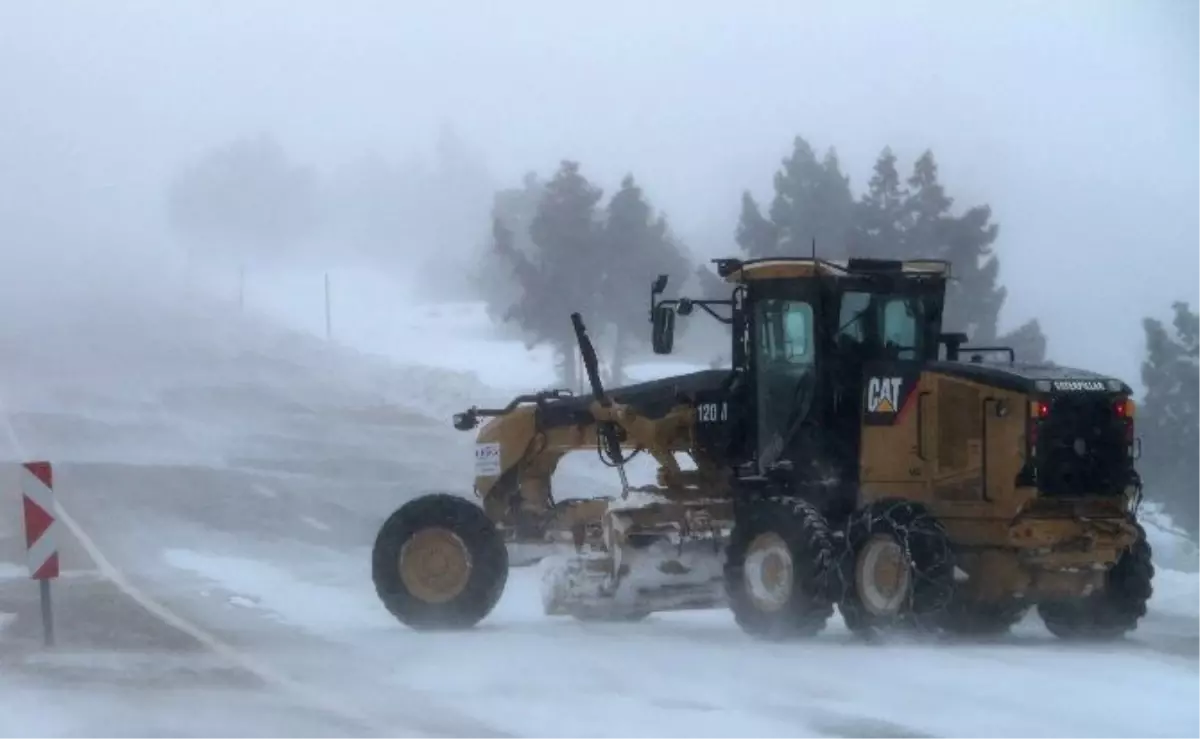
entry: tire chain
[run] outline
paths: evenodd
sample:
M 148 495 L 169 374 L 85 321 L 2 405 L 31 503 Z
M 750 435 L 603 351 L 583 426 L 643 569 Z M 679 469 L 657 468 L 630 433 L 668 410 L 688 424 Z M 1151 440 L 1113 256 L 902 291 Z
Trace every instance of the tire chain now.
M 926 573 L 940 571 L 949 561 L 951 570 L 954 566 L 954 556 L 942 524 L 914 501 L 891 500 L 882 512 L 876 512 L 879 501 L 864 508 L 854 515 L 841 537 L 843 544 L 838 555 L 837 566 L 831 569 L 837 572 L 843 593 L 854 587 L 855 561 L 857 555 L 849 539 L 849 532 L 858 525 L 867 532 L 873 531 L 877 522 L 884 521 L 896 535 L 899 543 L 903 548 L 910 575 L 915 581 L 908 595 L 908 611 L 919 620 L 928 615 L 945 609 L 953 598 L 954 588 L 952 575 L 947 586 L 939 577 L 932 577 Z M 936 542 L 936 551 L 932 553 L 931 562 L 923 569 L 919 567 L 912 546 L 913 540 L 918 538 Z M 923 594 L 922 600 L 927 602 L 918 605 L 915 601 L 919 582 L 934 587 L 935 599 Z M 941 534 L 932 537 L 918 525 L 928 522 Z M 847 572 L 850 576 L 849 582 L 845 576 Z M 897 517 L 898 512 L 906 515 Z

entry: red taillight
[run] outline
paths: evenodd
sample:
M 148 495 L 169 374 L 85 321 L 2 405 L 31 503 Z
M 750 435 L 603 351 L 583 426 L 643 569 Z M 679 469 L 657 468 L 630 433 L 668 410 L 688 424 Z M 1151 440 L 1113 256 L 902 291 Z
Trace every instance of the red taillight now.
M 1115 400 L 1113 404 L 1113 411 L 1115 416 L 1124 422 L 1125 430 L 1125 439 L 1128 444 L 1133 445 L 1135 441 L 1135 426 L 1134 422 L 1135 408 L 1135 403 L 1131 398 L 1123 397 Z

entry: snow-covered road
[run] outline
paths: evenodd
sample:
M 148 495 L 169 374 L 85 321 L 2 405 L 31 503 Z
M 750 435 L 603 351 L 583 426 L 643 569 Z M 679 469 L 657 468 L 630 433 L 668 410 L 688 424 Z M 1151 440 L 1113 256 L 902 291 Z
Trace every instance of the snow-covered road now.
M 264 616 L 339 645 L 363 672 L 402 695 L 412 688 L 423 690 L 502 731 L 524 736 L 881 736 L 1174 735 L 1193 732 L 1197 725 L 1195 640 L 1192 628 L 1191 655 L 1175 651 L 1184 645 L 1175 624 L 1155 624 L 1130 642 L 1102 650 L 1062 647 L 1033 619 L 1000 644 L 868 646 L 855 642 L 838 622 L 813 642 L 779 646 L 753 642 L 741 634 L 724 611 L 660 615 L 636 625 L 583 624 L 567 619 L 550 619 L 539 614 L 535 570 L 517 571 L 496 614 L 474 633 L 421 635 L 399 628 L 373 606 L 373 598 L 359 582 L 296 582 L 288 571 L 178 550 L 169 559 L 229 592 L 251 597 Z
M 515 569 L 506 594 L 493 616 L 472 633 L 420 635 L 397 624 L 379 605 L 370 586 L 368 544 L 378 521 L 406 492 L 292 477 L 270 479 L 241 471 L 86 464 L 62 468 L 59 487 L 63 503 L 133 586 L 239 655 L 227 669 L 264 667 L 269 684 L 260 689 L 268 706 L 283 701 L 306 706 L 317 733 L 560 736 L 785 736 L 1188 735 L 1198 729 L 1197 619 L 1183 610 L 1155 610 L 1132 639 L 1103 649 L 1062 645 L 1031 618 L 1011 637 L 997 644 L 867 646 L 853 641 L 837 620 L 813 642 L 784 645 L 761 644 L 742 635 L 725 611 L 657 615 L 640 624 L 588 624 L 541 615 L 536 568 Z M 123 647 L 125 631 L 139 632 L 147 620 L 101 609 L 85 598 L 62 604 L 64 616 L 104 619 L 116 652 L 129 651 L 128 669 L 143 670 L 145 649 Z M 250 712 L 234 733 L 291 732 L 293 720 L 281 712 L 273 725 L 245 698 L 221 711 L 228 720 Z M 1168 572 L 1160 583 L 1163 594 L 1195 593 L 1195 577 Z M 197 728 L 181 716 L 168 733 L 194 734 Z M 130 729 L 164 726 L 161 711 Z M 59 636 L 68 651 L 77 634 L 66 623 Z M 81 587 L 69 579 L 57 587 L 66 594 Z M 208 655 L 201 664 L 219 663 L 222 655 Z
M 588 624 L 541 615 L 536 568 L 514 570 L 505 596 L 492 616 L 471 633 L 417 634 L 396 623 L 376 600 L 369 576 L 369 546 L 382 519 L 408 497 L 429 489 L 468 490 L 471 438 L 450 430 L 446 413 L 489 390 L 444 370 L 343 363 L 318 349 L 276 345 L 273 353 L 209 355 L 207 367 L 167 368 L 116 398 L 110 386 L 64 390 L 39 372 L 5 376 L 5 419 L 17 442 L 8 460 L 33 455 L 55 460 L 58 497 L 85 538 L 64 543 L 64 567 L 75 574 L 56 583 L 60 646 L 50 655 L 37 648 L 36 587 L 21 576 L 20 527 L 0 524 L 0 734 L 631 736 L 1175 736 L 1200 734 L 1200 635 L 1198 575 L 1164 571 L 1144 628 L 1125 642 L 1102 648 L 1057 643 L 1033 616 L 997 643 L 863 645 L 853 641 L 837 619 L 814 641 L 782 645 L 758 643 L 742 634 L 724 611 L 656 615 L 639 624 Z M 589 493 L 609 482 L 585 468 L 571 468 L 559 488 Z M 17 511 L 14 488 L 0 489 L 0 510 Z

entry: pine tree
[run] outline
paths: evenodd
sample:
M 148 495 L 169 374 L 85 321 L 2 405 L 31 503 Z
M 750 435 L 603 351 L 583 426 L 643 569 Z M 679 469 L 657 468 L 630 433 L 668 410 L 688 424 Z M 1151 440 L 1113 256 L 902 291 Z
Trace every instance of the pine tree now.
M 1037 319 L 1031 319 L 1014 330 L 1000 336 L 997 340 L 998 345 L 1010 347 L 1014 350 L 1016 358 L 1021 362 L 1040 363 L 1045 362 L 1047 350 L 1047 340 Z
M 883 150 L 875 163 L 873 177 L 869 180 L 867 191 L 856 204 L 851 253 L 856 256 L 883 258 L 903 258 L 906 254 L 905 238 L 909 230 L 909 219 L 911 215 L 907 207 L 908 192 L 904 189 L 896 164 L 897 158 L 889 147 Z
M 974 344 L 994 344 L 996 340 L 999 311 L 1006 296 L 1006 289 L 997 285 L 999 262 L 992 252 L 992 245 L 998 235 L 999 226 L 990 222 L 991 212 L 989 206 L 978 206 L 946 222 L 946 236 L 944 257 L 953 264 L 954 277 L 947 289 L 946 314 L 953 326 L 952 330 L 966 331 Z
M 627 175 L 607 206 L 603 232 L 604 254 L 607 264 L 603 284 L 603 313 L 597 318 L 603 318 L 615 332 L 614 351 L 611 363 L 614 381 L 620 384 L 624 381 L 623 372 L 629 349 L 645 342 L 648 336 L 649 287 L 656 274 L 687 274 L 688 261 L 674 236 L 664 215 L 656 214 L 632 175 Z
M 602 248 L 602 233 L 596 210 L 603 193 L 582 175 L 578 162 L 564 161 L 555 175 L 546 185 L 529 228 L 531 254 L 518 250 L 513 232 L 498 219 L 494 219 L 493 247 L 511 267 L 522 291 L 518 300 L 505 314 L 505 320 L 516 321 L 528 335 L 527 344 L 549 343 L 557 353 L 560 379 L 570 383 L 575 376 L 575 340 L 569 317 L 574 310 L 586 315 L 597 315 L 602 305 L 603 281 L 608 262 Z
M 484 299 L 489 315 L 496 320 L 502 319 L 518 300 L 522 292 L 521 284 L 513 275 L 513 260 L 495 245 L 496 231 L 493 223 L 492 246 L 483 250 L 471 268 L 471 281 L 478 294 Z M 531 256 L 535 250 L 529 235 L 529 230 L 543 195 L 544 184 L 532 171 L 524 176 L 520 186 L 497 191 L 493 197 L 492 217 L 508 230 L 511 247 L 522 255 Z
M 1138 466 L 1144 478 L 1148 497 L 1158 500 L 1177 523 L 1196 535 L 1200 513 L 1200 473 L 1197 450 L 1200 439 L 1200 363 L 1200 319 L 1187 303 L 1175 302 L 1174 306 L 1173 337 L 1160 320 L 1144 318 L 1147 353 L 1140 372 L 1147 391 L 1137 421 L 1144 444 L 1143 457 Z
M 747 190 L 742 196 L 742 207 L 735 237 L 736 242 L 747 257 L 754 258 L 764 258 L 779 255 L 779 231 L 773 222 L 763 216 L 757 203 Z
M 839 158 L 835 149 L 830 146 L 822 159 L 822 175 L 818 192 L 817 204 L 821 217 L 815 230 L 815 247 L 819 256 L 830 258 L 849 256 L 854 218 L 854 199 L 850 185 L 849 177 L 842 172 Z M 814 245 L 811 237 L 808 245 L 811 252 Z
M 931 151 L 926 151 L 918 159 L 908 180 L 909 190 L 904 202 L 902 220 L 905 226 L 902 242 L 905 257 L 945 259 L 952 264 L 953 278 L 948 285 L 944 318 L 945 330 L 965 332 L 973 345 L 1003 345 L 1012 347 L 1021 361 L 1040 362 L 1045 358 L 1046 340 L 1037 321 L 1029 321 L 1008 334 L 999 335 L 999 315 L 1008 291 L 998 283 L 1000 262 L 992 247 L 999 233 L 999 226 L 991 222 L 991 208 L 986 205 L 972 207 L 958 217 L 951 214 L 953 202 L 939 181 L 937 164 Z
M 947 195 L 938 178 L 938 170 L 931 151 L 926 151 L 914 163 L 912 174 L 907 180 L 908 188 L 904 216 L 907 226 L 906 243 L 908 256 L 918 258 L 946 258 L 948 251 L 946 244 L 946 232 L 953 200 Z
M 801 137 L 795 137 L 792 155 L 785 159 L 774 179 L 774 196 L 769 211 L 769 218 L 778 235 L 776 247 L 778 255 L 801 256 L 810 254 L 815 240 L 817 252 L 824 257 L 834 258 L 846 255 L 853 216 L 853 198 L 847 177 L 842 174 L 838 157 L 831 148 L 820 162 L 810 144 Z
M 945 330 L 966 332 L 974 345 L 1011 345 L 1020 361 L 1040 362 L 1045 359 L 1046 339 L 1037 320 L 1031 320 L 1002 336 L 999 331 L 999 315 L 1008 291 L 999 282 L 1000 261 L 993 248 L 999 233 L 988 205 L 976 206 L 957 216 L 952 213 L 954 202 L 940 182 L 933 152 L 925 151 L 916 161 L 907 180 L 901 180 L 894 151 L 886 147 L 878 157 L 866 191 L 856 203 L 834 148 L 819 161 L 812 147 L 801 137 L 794 139 L 793 150 L 774 177 L 774 194 L 767 217 L 749 193 L 743 193 L 736 240 L 746 257 L 810 255 L 815 238 L 818 256 L 829 258 L 852 256 L 943 259 L 951 263 L 955 278 L 947 285 Z

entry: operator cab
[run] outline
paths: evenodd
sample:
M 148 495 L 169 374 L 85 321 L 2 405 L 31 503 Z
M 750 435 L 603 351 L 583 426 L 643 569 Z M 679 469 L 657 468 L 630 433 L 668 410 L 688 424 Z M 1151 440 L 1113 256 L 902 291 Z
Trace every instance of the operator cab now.
M 851 503 L 858 485 L 860 447 L 863 417 L 877 410 L 899 411 L 901 400 L 896 386 L 888 380 L 937 357 L 944 295 L 944 269 L 906 268 L 905 262 L 853 259 L 843 264 L 798 259 L 790 270 L 780 265 L 759 275 L 745 265 L 738 271 L 746 286 L 754 348 L 749 362 L 756 396 L 757 472 L 767 475 L 778 462 L 788 463 L 794 484 L 805 489 L 805 495 L 828 508 L 840 501 Z
M 732 327 L 734 379 L 727 392 L 730 423 L 721 441 L 727 463 L 752 475 L 787 478 L 813 502 L 853 501 L 858 482 L 858 459 L 863 419 L 871 410 L 901 402 L 894 388 L 877 380 L 916 370 L 922 363 L 937 359 L 948 264 L 938 261 L 772 259 L 747 261 L 717 260 L 718 274 L 736 287 L 729 301 L 662 301 L 652 305 L 656 352 L 670 352 L 669 339 L 663 340 L 673 329 L 672 305 L 684 316 L 697 305 Z M 730 305 L 731 315 L 726 319 L 711 309 L 715 305 Z M 661 292 L 662 279 L 654 286 Z

